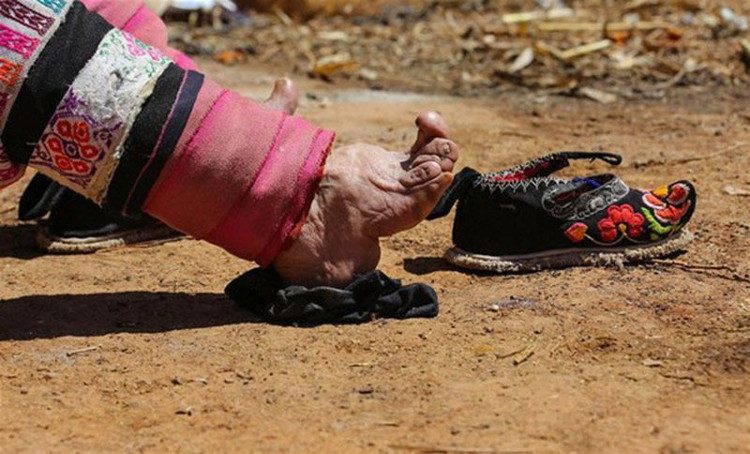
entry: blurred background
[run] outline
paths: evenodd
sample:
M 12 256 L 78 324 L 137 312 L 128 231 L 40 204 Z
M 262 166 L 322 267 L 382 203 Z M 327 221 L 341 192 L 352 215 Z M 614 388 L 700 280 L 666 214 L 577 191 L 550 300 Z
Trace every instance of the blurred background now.
M 334 83 L 352 82 L 375 88 L 472 95 L 520 89 L 561 92 L 609 103 L 621 98 L 661 98 L 677 87 L 741 86 L 747 84 L 750 64 L 750 44 L 748 38 L 750 2 L 738 0 L 303 0 L 191 0 L 149 0 L 169 24 L 173 45 L 194 56 L 209 57 L 227 66 L 248 63 L 271 66 L 282 73 L 321 79 Z

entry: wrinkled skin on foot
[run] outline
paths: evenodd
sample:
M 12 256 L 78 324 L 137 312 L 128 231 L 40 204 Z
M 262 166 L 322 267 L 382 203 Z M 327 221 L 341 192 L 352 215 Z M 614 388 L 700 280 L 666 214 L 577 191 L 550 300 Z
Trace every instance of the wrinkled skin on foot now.
M 458 146 L 448 138 L 448 130 L 442 118 L 436 112 L 428 112 L 417 118 L 418 138 L 409 152 L 392 152 L 373 145 L 359 144 L 336 149 L 329 158 L 322 181 L 300 235 L 289 249 L 279 255 L 273 265 L 281 277 L 290 284 L 313 286 L 323 285 L 339 287 L 346 286 L 358 276 L 375 269 L 379 262 L 381 253 L 379 239 L 412 228 L 424 220 L 452 181 L 452 171 L 459 154 Z

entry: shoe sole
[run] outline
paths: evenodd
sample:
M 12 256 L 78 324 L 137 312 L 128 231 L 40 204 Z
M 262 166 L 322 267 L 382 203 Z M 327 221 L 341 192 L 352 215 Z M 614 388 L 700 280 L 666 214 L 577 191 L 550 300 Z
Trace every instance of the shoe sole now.
M 584 266 L 593 266 L 604 267 L 613 266 L 622 267 L 626 264 L 632 264 L 646 262 L 653 259 L 662 258 L 683 250 L 694 238 L 693 234 L 684 228 L 672 237 L 657 243 L 619 248 L 601 248 L 556 250 L 524 255 L 508 256 L 492 256 L 469 253 L 455 246 L 445 254 L 446 260 L 459 267 L 475 270 L 486 271 L 497 273 L 519 273 L 562 268 Z
M 75 237 L 69 238 L 61 237 L 51 234 L 46 226 L 42 228 L 37 233 L 36 240 L 38 247 L 47 253 L 56 254 L 84 254 L 133 245 L 155 245 L 178 240 L 184 235 L 165 226 L 135 229 L 101 236 L 89 237 Z

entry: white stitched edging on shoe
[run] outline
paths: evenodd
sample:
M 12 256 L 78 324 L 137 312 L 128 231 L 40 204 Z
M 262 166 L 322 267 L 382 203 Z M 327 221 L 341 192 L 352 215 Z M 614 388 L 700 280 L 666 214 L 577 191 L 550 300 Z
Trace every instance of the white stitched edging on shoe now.
M 613 266 L 621 268 L 626 264 L 638 263 L 657 258 L 661 258 L 684 249 L 695 238 L 688 229 L 684 229 L 669 239 L 660 242 L 651 244 L 618 248 L 609 248 L 571 249 L 550 251 L 514 256 L 492 256 L 470 253 L 453 246 L 445 255 L 446 260 L 455 265 L 463 268 L 500 273 L 518 273 L 579 266 L 593 266 L 606 267 Z

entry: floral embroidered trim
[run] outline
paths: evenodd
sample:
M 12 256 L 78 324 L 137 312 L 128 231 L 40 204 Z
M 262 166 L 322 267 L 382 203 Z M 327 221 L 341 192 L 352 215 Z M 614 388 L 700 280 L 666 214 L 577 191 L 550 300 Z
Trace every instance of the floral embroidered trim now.
M 0 133 L 4 130 L 8 115 L 21 87 L 23 80 L 41 51 L 57 29 L 73 0 L 0 0 L 0 14 L 14 22 L 7 21 L 8 25 L 0 24 Z M 25 167 L 12 162 L 1 143 L 0 144 L 0 188 L 6 187 L 19 179 L 23 175 Z M 38 34 L 40 38 L 32 38 L 28 33 Z M 54 13 L 49 15 L 48 10 Z
M 682 229 L 691 216 L 695 203 L 696 192 L 689 182 L 679 182 L 671 185 L 662 187 L 650 192 L 634 191 L 626 199 L 631 203 L 613 204 L 607 207 L 605 216 L 595 220 L 575 222 L 562 231 L 571 243 L 580 243 L 586 239 L 599 246 L 614 246 L 626 240 L 632 243 L 640 244 L 667 239 Z
M 675 230 L 673 225 L 666 226 L 666 227 L 659 223 L 659 222 L 651 212 L 645 207 L 641 208 L 642 213 L 648 222 L 649 229 L 653 232 L 652 235 L 652 239 L 657 239 L 661 236 L 665 236 L 671 234 Z
M 640 213 L 636 213 L 632 205 L 626 204 L 621 205 L 612 205 L 607 210 L 608 216 L 600 220 L 597 224 L 601 240 L 605 243 L 610 244 L 617 243 L 623 239 L 627 238 L 633 241 L 641 237 L 645 230 L 644 226 L 645 220 L 644 216 Z
M 642 214 L 636 212 L 632 205 L 626 203 L 619 205 L 610 205 L 606 211 L 606 216 L 602 218 L 592 227 L 583 222 L 577 222 L 568 227 L 564 232 L 569 241 L 573 243 L 581 243 L 586 239 L 599 246 L 615 246 L 628 239 L 632 243 L 644 243 L 643 237 L 646 232 L 646 217 Z M 589 233 L 590 229 L 595 230 L 597 236 Z
M 584 223 L 580 222 L 575 223 L 567 229 L 566 228 L 565 234 L 571 242 L 576 243 L 580 243 L 586 238 L 586 234 L 588 230 L 588 226 Z
M 51 119 L 50 126 L 42 136 L 40 141 L 32 156 L 32 163 L 38 165 L 45 164 L 54 166 L 58 174 L 82 188 L 86 188 L 95 174 L 98 164 L 107 153 L 111 153 L 115 144 L 120 141 L 122 134 L 122 121 L 116 121 L 111 125 L 90 115 L 86 104 L 73 92 L 69 91 Z
M 52 117 L 33 153 L 29 163 L 51 178 L 101 204 L 105 197 L 111 179 L 118 165 L 124 142 L 145 100 L 150 96 L 157 81 L 170 62 L 166 57 L 121 30 L 111 30 L 103 39 L 96 52 L 76 78 Z
M 662 187 L 650 192 L 645 193 L 643 197 L 643 202 L 649 207 L 653 209 L 655 218 L 662 223 L 672 224 L 673 225 L 678 224 L 689 210 L 691 206 L 688 196 L 691 190 L 684 183 L 676 183 L 669 187 Z
M 684 219 L 693 207 L 693 203 L 690 199 L 692 191 L 688 184 L 682 182 L 678 182 L 668 186 L 663 186 L 653 191 L 644 193 L 642 199 L 645 206 L 641 210 L 647 221 L 652 234 L 652 239 L 657 239 L 662 237 L 669 236 L 680 230 L 684 225 Z

